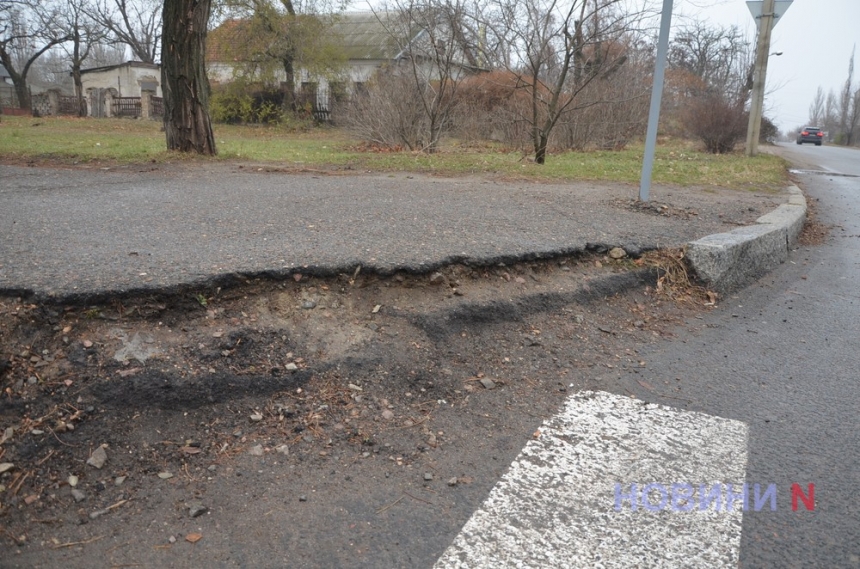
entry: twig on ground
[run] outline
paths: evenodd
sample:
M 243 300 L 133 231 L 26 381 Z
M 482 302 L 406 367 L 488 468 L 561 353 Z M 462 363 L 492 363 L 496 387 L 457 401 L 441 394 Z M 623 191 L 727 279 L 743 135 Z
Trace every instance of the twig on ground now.
M 106 536 L 102 535 L 97 537 L 86 540 L 73 542 L 69 542 L 55 545 L 52 549 L 58 549 L 62 548 L 88 544 L 99 540 L 104 538 Z

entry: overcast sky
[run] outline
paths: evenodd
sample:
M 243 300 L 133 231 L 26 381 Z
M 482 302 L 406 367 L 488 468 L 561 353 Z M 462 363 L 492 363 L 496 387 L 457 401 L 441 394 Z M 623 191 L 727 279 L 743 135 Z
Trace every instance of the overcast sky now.
M 795 0 L 773 30 L 771 52 L 782 51 L 783 55 L 769 59 L 765 108 L 766 115 L 772 118 L 782 131 L 807 124 L 809 106 L 819 85 L 826 91 L 832 89 L 839 92 L 847 79 L 849 60 L 855 44 L 858 50 L 855 59 L 855 85 L 860 85 L 860 0 Z M 744 0 L 675 0 L 675 14 L 696 15 L 701 19 L 721 25 L 738 25 L 753 42 L 756 31 L 754 21 Z M 682 21 L 677 17 L 673 27 Z

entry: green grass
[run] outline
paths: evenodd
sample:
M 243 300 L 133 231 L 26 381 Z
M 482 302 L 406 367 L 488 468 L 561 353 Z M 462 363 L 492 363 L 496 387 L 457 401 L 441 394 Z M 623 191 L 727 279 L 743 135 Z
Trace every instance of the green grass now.
M 36 118 L 3 116 L 0 122 L 0 159 L 7 162 L 36 161 L 71 163 L 99 161 L 123 163 L 160 162 L 183 160 L 230 160 L 259 163 L 278 168 L 324 170 L 347 170 L 381 172 L 406 172 L 436 175 L 491 175 L 540 181 L 590 180 L 639 184 L 643 150 L 642 145 L 633 145 L 622 151 L 567 152 L 549 155 L 545 165 L 536 165 L 520 152 L 506 151 L 493 144 L 461 144 L 450 142 L 434 155 L 411 152 L 379 152 L 366 149 L 338 129 L 323 128 L 302 132 L 293 132 L 283 128 L 221 125 L 214 126 L 218 158 L 188 156 L 167 152 L 160 122 L 120 119 Z M 659 143 L 653 177 L 654 183 L 684 186 L 716 186 L 737 189 L 774 190 L 781 188 L 787 180 L 785 164 L 780 158 L 763 154 L 751 159 L 740 154 L 712 155 L 697 151 L 695 144 L 685 141 L 671 140 Z

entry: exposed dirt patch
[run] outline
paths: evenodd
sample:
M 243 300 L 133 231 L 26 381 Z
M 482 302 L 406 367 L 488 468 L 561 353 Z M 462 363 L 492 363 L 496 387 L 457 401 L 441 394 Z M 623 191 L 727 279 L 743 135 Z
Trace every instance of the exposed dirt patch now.
M 244 507 L 255 520 L 278 510 L 279 523 L 330 523 L 345 499 L 362 494 L 360 479 L 396 485 L 401 499 L 385 501 L 364 488 L 371 518 L 397 524 L 396 505 L 455 503 L 427 479 L 448 481 L 447 488 L 462 488 L 458 503 L 478 500 L 520 445 L 520 436 L 553 411 L 571 388 L 593 387 L 600 370 L 644 366 L 636 347 L 670 337 L 685 318 L 705 309 L 708 299 L 673 288 L 673 299 L 656 291 L 669 288 L 648 265 L 660 262 L 595 256 L 479 269 L 455 266 L 430 275 L 345 275 L 329 279 L 299 277 L 286 283 L 251 281 L 242 286 L 193 296 L 130 298 L 99 306 L 38 306 L 13 298 L 0 299 L 0 462 L 12 465 L 0 477 L 0 539 L 13 550 L 10 566 L 50 565 L 85 566 L 94 558 L 113 564 L 140 563 L 146 566 L 200 566 L 203 558 L 185 557 L 183 537 L 202 531 L 214 556 L 241 531 Z M 369 531 L 362 538 L 318 536 L 339 543 L 323 566 L 359 565 L 381 558 L 383 548 Z M 267 496 L 276 489 L 296 505 L 314 499 L 314 511 L 278 508 L 272 497 L 249 502 L 248 494 Z M 101 447 L 108 457 L 101 469 L 87 463 Z M 445 518 L 452 529 L 459 525 L 459 513 Z M 280 545 L 285 555 L 305 545 Z M 262 545 L 256 565 L 269 558 Z
M 825 243 L 830 234 L 833 227 L 819 221 L 818 206 L 818 198 L 810 198 L 807 194 L 807 214 L 805 223 L 798 240 L 799 244 L 803 246 L 817 246 Z

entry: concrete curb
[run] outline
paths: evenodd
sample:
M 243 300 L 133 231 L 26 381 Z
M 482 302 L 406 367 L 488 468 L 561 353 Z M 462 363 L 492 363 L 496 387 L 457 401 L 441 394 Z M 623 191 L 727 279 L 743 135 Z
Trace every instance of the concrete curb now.
M 744 287 L 786 261 L 790 250 L 795 244 L 803 227 L 806 216 L 807 204 L 802 192 L 794 185 L 787 188 L 789 201 L 771 212 L 757 219 L 755 225 L 740 228 L 727 233 L 713 234 L 687 244 L 686 257 L 699 278 L 717 292 L 728 293 Z

